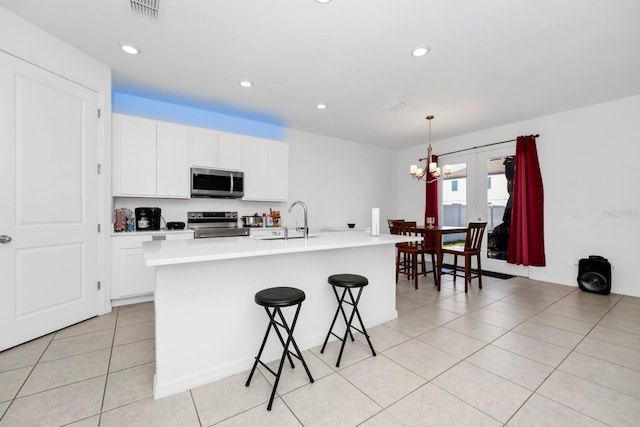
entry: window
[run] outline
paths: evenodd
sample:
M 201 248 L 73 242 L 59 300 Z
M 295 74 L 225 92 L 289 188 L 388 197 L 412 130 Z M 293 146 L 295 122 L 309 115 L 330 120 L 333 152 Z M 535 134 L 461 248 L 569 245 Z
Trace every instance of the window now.
M 490 175 L 488 178 L 487 176 L 487 188 L 488 190 L 492 188 L 492 180 Z
M 451 183 L 451 191 L 453 192 L 457 192 L 458 190 L 458 181 L 456 180 L 452 180 Z

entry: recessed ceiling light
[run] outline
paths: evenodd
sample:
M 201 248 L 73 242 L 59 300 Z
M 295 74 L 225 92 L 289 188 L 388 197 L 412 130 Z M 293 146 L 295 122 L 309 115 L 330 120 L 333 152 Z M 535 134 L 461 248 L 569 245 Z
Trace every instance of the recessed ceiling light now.
M 317 110 L 318 109 L 322 110 L 327 108 L 327 105 L 325 104 L 318 104 L 317 106 Z
M 139 50 L 136 48 L 132 46 L 128 45 L 122 45 L 121 48 L 123 51 L 129 54 L 135 55 L 139 53 Z
M 411 54 L 416 57 L 420 57 L 425 55 L 430 52 L 430 47 L 426 46 L 428 47 L 420 47 L 415 49 L 411 51 Z
M 240 84 L 243 87 L 248 88 L 253 86 L 253 83 L 250 81 L 241 81 Z
M 332 0 L 316 0 L 316 2 L 323 4 L 328 3 Z

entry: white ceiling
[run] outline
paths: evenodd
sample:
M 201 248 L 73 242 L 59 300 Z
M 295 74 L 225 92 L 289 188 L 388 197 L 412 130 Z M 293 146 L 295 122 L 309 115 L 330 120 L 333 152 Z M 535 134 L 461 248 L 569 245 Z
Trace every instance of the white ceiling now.
M 160 0 L 160 20 L 154 21 L 131 14 L 128 0 L 0 0 L 0 5 L 40 27 L 112 68 L 114 87 L 154 93 L 162 97 L 179 98 L 220 111 L 242 114 L 301 130 L 383 146 L 401 148 L 426 142 L 427 130 L 426 114 L 434 114 L 433 141 L 461 134 L 619 98 L 640 94 L 640 0 L 334 0 L 325 5 L 309 0 Z M 118 47 L 124 42 L 142 49 L 139 56 L 126 55 Z M 410 50 L 421 45 L 430 46 L 430 54 L 420 58 L 411 57 Z M 255 83 L 251 89 L 241 88 L 237 82 L 246 79 Z M 382 108 L 400 101 L 403 107 L 387 109 Z M 326 103 L 328 108 L 320 112 L 315 104 Z

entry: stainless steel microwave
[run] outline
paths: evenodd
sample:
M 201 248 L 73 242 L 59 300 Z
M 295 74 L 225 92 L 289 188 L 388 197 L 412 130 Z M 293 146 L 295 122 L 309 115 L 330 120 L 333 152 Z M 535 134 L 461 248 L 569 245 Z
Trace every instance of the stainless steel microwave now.
M 244 172 L 206 168 L 191 168 L 191 197 L 233 198 L 241 198 L 244 194 Z

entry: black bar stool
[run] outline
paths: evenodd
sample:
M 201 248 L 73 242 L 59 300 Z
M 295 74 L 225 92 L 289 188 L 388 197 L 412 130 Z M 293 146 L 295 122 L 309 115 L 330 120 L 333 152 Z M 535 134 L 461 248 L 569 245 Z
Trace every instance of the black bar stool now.
M 302 290 L 290 287 L 274 287 L 259 291 L 255 296 L 255 302 L 265 308 L 270 320 L 265 335 L 248 379 L 245 385 L 248 387 L 258 364 L 259 363 L 275 376 L 275 380 L 269 402 L 267 408 L 270 412 L 283 367 L 285 358 L 288 358 L 292 368 L 295 368 L 291 356 L 292 355 L 300 360 L 312 384 L 314 381 L 297 345 L 293 337 L 293 333 L 301 306 L 306 297 Z M 284 349 L 280 361 L 279 367 L 276 373 L 264 363 L 260 359 L 272 327 L 276 332 L 281 343 Z M 288 306 L 298 305 L 290 328 L 287 323 L 280 309 Z M 286 343 L 278 326 L 284 329 L 287 338 Z M 295 353 L 291 352 L 289 348 L 290 343 L 294 347 Z M 278 315 L 280 321 L 276 320 L 276 315 Z M 274 311 L 269 311 L 271 307 Z
M 334 316 L 332 323 L 321 350 L 323 354 L 330 335 L 332 335 L 342 341 L 338 359 L 335 367 L 339 367 L 341 359 L 348 335 L 354 342 L 354 338 L 351 331 L 352 328 L 365 336 L 373 355 L 376 356 L 376 354 L 364 325 L 357 307 L 363 288 L 368 285 L 368 279 L 364 276 L 353 274 L 338 274 L 329 276 L 328 281 L 331 285 L 338 302 L 338 307 Z M 339 314 L 341 312 L 346 325 L 346 329 L 343 338 L 332 332 Z M 343 307 L 343 303 L 348 304 L 352 306 L 352 311 L 348 320 Z M 360 323 L 361 330 L 352 325 L 352 321 L 356 315 Z M 355 300 L 352 291 L 355 287 L 360 289 Z M 337 287 L 343 288 L 342 296 L 338 295 Z M 348 293 L 350 301 L 345 298 Z

